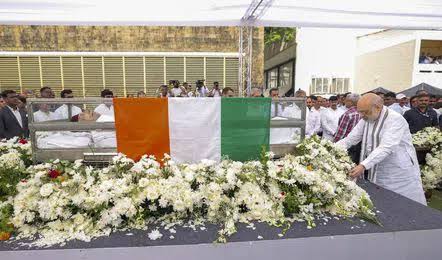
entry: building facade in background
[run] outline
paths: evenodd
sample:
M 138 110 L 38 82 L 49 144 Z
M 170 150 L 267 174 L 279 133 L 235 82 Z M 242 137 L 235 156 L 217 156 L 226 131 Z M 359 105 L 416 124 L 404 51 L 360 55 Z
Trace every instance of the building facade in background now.
M 343 93 L 353 90 L 353 81 L 354 61 L 356 49 L 356 36 L 366 34 L 369 30 L 334 28 L 301 28 L 297 30 L 297 52 L 295 89 L 301 88 L 311 94 L 324 95 Z
M 204 79 L 210 88 L 214 81 L 218 81 L 221 87 L 230 87 L 238 91 L 238 44 L 239 30 L 235 27 L 161 27 L 121 26 L 0 26 L 0 90 L 13 89 L 19 91 L 26 89 L 36 90 L 44 86 L 50 86 L 57 92 L 66 88 L 74 90 L 76 96 L 98 96 L 101 90 L 105 88 L 111 89 L 119 96 L 125 96 L 141 90 L 152 96 L 156 94 L 159 86 L 173 80 L 194 84 L 196 80 Z M 256 85 L 263 85 L 263 28 L 257 28 L 254 33 L 252 81 Z
M 283 96 L 287 95 L 288 96 L 293 95 L 295 80 L 296 49 L 296 39 L 293 39 L 287 42 L 280 41 L 269 44 L 265 46 L 264 55 L 264 76 L 265 88 L 267 91 L 272 88 L 279 88 L 280 95 Z
M 357 50 L 355 66 L 355 91 L 362 93 L 378 87 L 383 87 L 395 92 L 399 92 L 421 83 L 426 83 L 435 87 L 442 88 L 442 31 L 389 30 L 382 31 L 362 36 L 357 38 Z M 427 64 L 423 62 L 424 55 L 434 58 L 432 62 Z M 441 62 L 436 62 L 439 56 Z
M 286 42 L 277 42 L 265 47 L 264 64 L 266 89 L 279 86 L 281 95 L 292 95 L 296 89 L 304 89 L 308 94 L 325 95 L 343 93 L 351 91 L 353 82 L 354 60 L 356 48 L 356 35 L 365 34 L 368 30 L 319 28 L 296 28 L 296 35 L 292 41 Z

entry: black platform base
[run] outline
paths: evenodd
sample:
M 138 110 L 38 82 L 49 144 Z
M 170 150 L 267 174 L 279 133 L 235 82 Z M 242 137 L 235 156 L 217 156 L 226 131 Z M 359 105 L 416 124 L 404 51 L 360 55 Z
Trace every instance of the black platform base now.
M 16 241 L 0 243 L 0 259 L 97 259 L 183 259 L 305 259 L 423 259 L 442 259 L 442 212 L 429 208 L 389 191 L 372 184 L 364 182 L 360 184 L 368 192 L 377 208 L 379 218 L 384 226 L 379 226 L 356 219 L 342 220 L 331 219 L 327 222 L 323 219 L 317 219 L 317 228 L 307 229 L 305 223 L 295 223 L 283 237 L 278 236 L 282 230 L 260 223 L 255 224 L 256 229 L 251 229 L 239 224 L 238 232 L 229 238 L 229 242 L 225 244 L 214 244 L 217 234 L 218 227 L 213 225 L 207 225 L 205 230 L 198 229 L 195 231 L 188 228 L 176 228 L 177 234 L 171 234 L 168 230 L 159 229 L 163 235 L 162 239 L 151 241 L 147 236 L 148 232 L 135 230 L 130 232 L 120 232 L 114 233 L 109 237 L 102 237 L 88 243 L 79 241 L 72 241 L 61 247 L 57 246 L 44 249 L 22 246 Z M 176 238 L 170 239 L 170 234 Z

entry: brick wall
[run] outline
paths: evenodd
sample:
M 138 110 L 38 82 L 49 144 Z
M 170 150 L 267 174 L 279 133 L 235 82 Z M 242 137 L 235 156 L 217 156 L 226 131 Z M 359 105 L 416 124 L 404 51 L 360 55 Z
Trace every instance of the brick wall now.
M 12 26 L 0 25 L 0 51 L 142 51 L 147 52 L 151 51 L 168 52 L 238 52 L 239 29 L 235 27 L 154 27 L 132 26 Z M 254 84 L 263 84 L 263 55 L 264 45 L 263 41 L 264 33 L 263 28 L 256 28 L 254 34 L 253 59 L 253 69 L 252 76 Z

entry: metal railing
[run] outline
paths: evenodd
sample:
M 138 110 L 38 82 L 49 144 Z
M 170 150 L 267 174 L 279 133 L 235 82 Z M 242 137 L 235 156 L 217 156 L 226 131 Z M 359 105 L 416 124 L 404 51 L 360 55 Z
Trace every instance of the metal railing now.
M 34 162 L 46 161 L 52 159 L 75 160 L 84 158 L 84 153 L 116 153 L 116 147 L 104 148 L 93 147 L 93 146 L 82 148 L 44 148 L 38 147 L 37 136 L 37 132 L 80 131 L 92 131 L 115 130 L 115 125 L 111 122 L 97 122 L 93 121 L 83 122 L 71 122 L 70 119 L 72 116 L 72 105 L 80 106 L 85 109 L 92 105 L 107 104 L 112 104 L 112 99 L 100 98 L 53 98 L 49 99 L 45 98 L 32 98 L 27 100 L 27 106 L 29 126 L 32 151 L 32 158 Z M 61 120 L 41 122 L 35 122 L 34 117 L 35 108 L 42 104 L 55 105 L 60 104 L 64 104 L 68 106 L 68 116 L 66 120 Z

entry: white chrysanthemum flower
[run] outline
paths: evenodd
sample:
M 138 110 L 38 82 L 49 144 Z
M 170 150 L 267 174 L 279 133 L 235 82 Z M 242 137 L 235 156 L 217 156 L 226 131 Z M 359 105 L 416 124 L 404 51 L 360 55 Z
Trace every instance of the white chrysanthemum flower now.
M 149 239 L 151 240 L 155 240 L 160 239 L 163 235 L 158 231 L 160 230 L 156 229 L 152 231 L 148 234 Z
M 23 160 L 22 161 L 20 153 L 16 152 L 11 152 L 7 153 L 0 155 L 0 167 L 7 169 L 24 169 L 25 167 Z
M 40 195 L 43 197 L 47 197 L 52 194 L 53 190 L 53 185 L 50 183 L 49 183 L 42 185 L 42 187 L 40 189 Z

